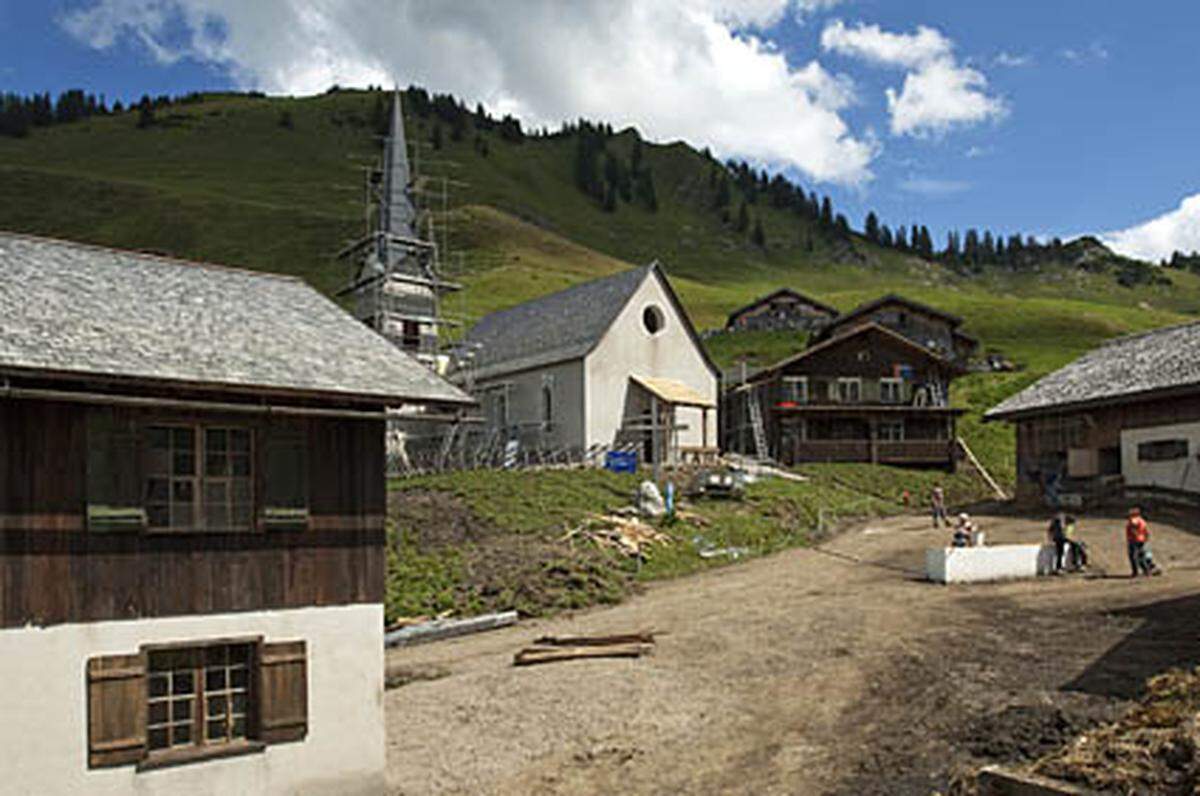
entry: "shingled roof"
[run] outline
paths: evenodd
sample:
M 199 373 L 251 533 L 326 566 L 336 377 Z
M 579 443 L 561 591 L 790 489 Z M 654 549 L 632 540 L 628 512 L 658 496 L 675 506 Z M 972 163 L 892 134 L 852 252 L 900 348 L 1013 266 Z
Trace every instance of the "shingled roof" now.
M 645 279 L 658 268 L 657 262 L 568 288 L 485 316 L 468 333 L 464 342 L 474 354 L 473 364 L 479 377 L 526 369 L 582 357 L 592 350 Z
M 1200 321 L 1112 340 L 1047 376 L 988 411 L 984 418 L 992 420 L 1098 404 L 1130 401 L 1151 393 L 1200 387 L 1200 359 L 1195 354 L 1200 348 Z
M 9 233 L 0 235 L 0 369 L 196 384 L 239 391 L 275 389 L 341 399 L 367 399 L 384 403 L 425 402 L 468 403 L 472 399 L 403 353 L 300 279 Z

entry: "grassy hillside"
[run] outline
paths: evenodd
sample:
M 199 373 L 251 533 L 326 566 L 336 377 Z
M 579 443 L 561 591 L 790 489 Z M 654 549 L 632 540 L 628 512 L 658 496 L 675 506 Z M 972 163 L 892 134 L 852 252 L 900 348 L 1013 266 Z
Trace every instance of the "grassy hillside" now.
M 1011 467 L 1011 433 L 1002 427 L 980 427 L 977 411 L 1112 335 L 1185 320 L 1200 310 L 1200 276 L 1182 271 L 1166 271 L 1167 282 L 1128 288 L 1118 283 L 1119 259 L 1087 241 L 1065 246 L 1062 262 L 1016 273 L 995 268 L 969 275 L 897 252 L 823 233 L 809 218 L 769 206 L 765 196 L 748 209 L 764 228 L 766 247 L 756 246 L 714 210 L 712 181 L 719 164 L 684 144 L 643 146 L 643 163 L 653 171 L 659 210 L 652 212 L 641 202 L 620 202 L 611 214 L 577 188 L 573 176 L 575 138 L 559 136 L 507 141 L 497 132 L 468 129 L 457 142 L 442 124 L 442 149 L 431 149 L 436 119 L 409 113 L 408 130 L 426 175 L 455 181 L 447 211 L 434 219 L 450 233 L 452 275 L 467 287 L 448 307 L 468 323 L 488 312 L 581 281 L 656 258 L 666 266 L 699 328 L 719 328 L 729 310 L 785 284 L 845 309 L 891 289 L 966 317 L 966 330 L 1025 366 L 1019 374 L 971 376 L 960 383 L 955 398 L 972 409 L 963 427 L 989 463 L 1003 471 Z M 345 91 L 304 99 L 209 95 L 202 102 L 160 109 L 156 125 L 138 130 L 136 112 L 35 130 L 25 139 L 0 138 L 0 227 L 296 274 L 329 293 L 341 286 L 348 275 L 331 255 L 363 230 L 363 168 L 379 154 L 373 119 L 376 93 Z M 793 352 L 803 342 L 789 335 L 713 336 L 710 351 L 724 367 L 743 359 L 761 365 Z M 627 160 L 637 134 L 627 130 L 608 139 L 607 149 Z

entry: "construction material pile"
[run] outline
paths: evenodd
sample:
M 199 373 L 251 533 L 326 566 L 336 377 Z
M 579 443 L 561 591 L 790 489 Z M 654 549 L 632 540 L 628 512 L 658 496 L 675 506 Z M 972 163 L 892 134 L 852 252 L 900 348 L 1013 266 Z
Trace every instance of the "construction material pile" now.
M 592 514 L 587 517 L 582 524 L 570 530 L 563 537 L 564 541 L 576 538 L 588 539 L 601 547 L 613 548 L 631 557 L 645 557 L 649 548 L 658 545 L 670 544 L 673 540 L 671 536 L 640 520 L 635 517 L 616 514 Z
M 1200 673 L 1200 668 L 1191 671 L 1172 670 L 1147 681 L 1147 692 L 1138 705 L 1119 721 L 1084 734 L 1062 750 L 1042 759 L 1034 767 L 1034 773 L 1085 786 L 1098 792 L 1128 794 L 1192 794 L 1200 791 Z
M 635 633 L 601 636 L 572 636 L 558 637 L 548 636 L 539 638 L 530 646 L 522 649 L 514 655 L 514 666 L 524 666 L 559 661 L 587 658 L 638 658 L 651 652 L 655 643 L 654 633 L 649 631 Z

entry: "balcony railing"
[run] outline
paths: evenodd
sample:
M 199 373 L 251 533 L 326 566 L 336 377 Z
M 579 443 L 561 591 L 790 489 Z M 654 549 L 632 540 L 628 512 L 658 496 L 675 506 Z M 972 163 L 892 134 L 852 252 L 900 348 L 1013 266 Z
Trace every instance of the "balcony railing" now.
M 950 462 L 953 456 L 953 442 L 946 440 L 921 440 L 887 441 L 853 440 L 818 441 L 808 440 L 797 442 L 794 451 L 781 451 L 781 457 L 787 462 L 791 453 L 791 463 L 818 462 L 872 462 L 886 464 L 942 464 Z

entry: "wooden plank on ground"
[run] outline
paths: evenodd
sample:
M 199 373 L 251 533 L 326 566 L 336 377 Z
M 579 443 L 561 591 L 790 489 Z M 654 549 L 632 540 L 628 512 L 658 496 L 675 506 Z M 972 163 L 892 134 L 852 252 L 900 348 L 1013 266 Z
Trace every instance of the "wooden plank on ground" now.
M 514 665 L 523 666 L 567 660 L 591 658 L 638 658 L 649 653 L 654 647 L 649 644 L 622 644 L 620 645 L 569 647 L 532 647 L 523 649 L 514 655 Z

